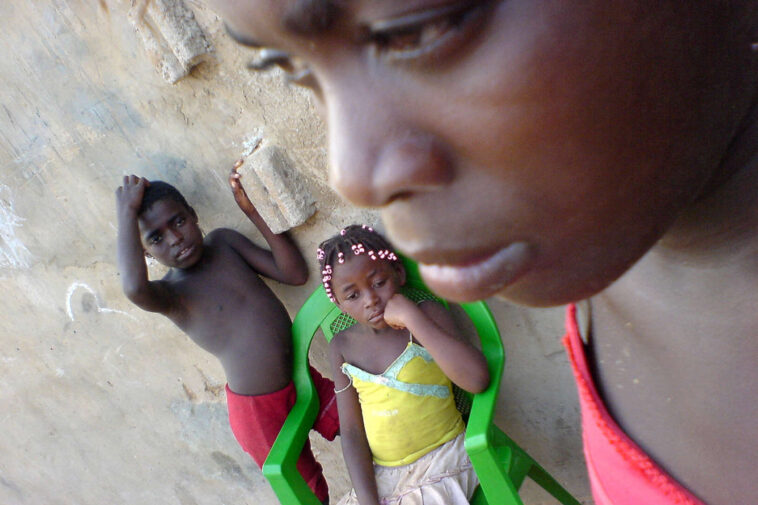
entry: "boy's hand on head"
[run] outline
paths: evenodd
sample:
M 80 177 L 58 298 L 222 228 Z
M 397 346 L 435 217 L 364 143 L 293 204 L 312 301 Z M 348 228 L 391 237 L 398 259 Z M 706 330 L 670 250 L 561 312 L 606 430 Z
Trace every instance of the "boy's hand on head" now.
M 254 207 L 241 183 L 241 174 L 238 173 L 238 168 L 244 163 L 244 159 L 239 159 L 232 168 L 229 177 L 229 183 L 233 193 L 235 200 L 240 208 L 245 212 L 256 211 L 255 207 Z
M 149 186 L 149 182 L 146 178 L 133 175 L 128 176 L 124 176 L 123 183 L 116 191 L 117 208 L 120 213 L 127 212 L 136 214 L 141 205 L 145 190 Z
M 388 301 L 384 310 L 384 321 L 391 327 L 397 329 L 402 329 L 407 327 L 406 321 L 413 312 L 419 310 L 417 306 L 410 300 L 401 294 L 396 292 Z

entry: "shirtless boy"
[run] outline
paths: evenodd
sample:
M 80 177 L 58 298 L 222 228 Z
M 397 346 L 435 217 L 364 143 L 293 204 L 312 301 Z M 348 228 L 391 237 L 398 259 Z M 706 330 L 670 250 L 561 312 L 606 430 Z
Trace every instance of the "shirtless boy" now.
M 389 239 L 403 252 L 418 260 L 429 287 L 452 300 L 473 300 L 497 294 L 515 302 L 543 307 L 590 299 L 589 327 L 578 340 L 573 311 L 569 312 L 570 346 L 582 394 L 586 453 L 596 504 L 755 503 L 758 405 L 758 112 L 758 0 L 208 0 L 226 21 L 229 33 L 243 45 L 277 48 L 291 57 L 276 59 L 296 83 L 312 86 L 328 121 L 331 185 L 354 204 L 380 208 Z
M 124 177 L 123 185 L 116 190 L 118 221 L 118 263 L 124 291 L 128 298 L 142 309 L 166 315 L 196 343 L 219 359 L 225 371 L 227 382 L 226 392 L 231 428 L 241 445 L 261 467 L 285 418 L 294 403 L 295 391 L 291 379 L 291 321 L 284 306 L 259 275 L 287 284 L 302 285 L 308 278 L 307 266 L 298 248 L 287 234 L 273 234 L 249 200 L 233 168 L 229 181 L 238 205 L 260 231 L 272 250 L 265 250 L 234 230 L 222 228 L 213 230 L 204 237 L 199 227 L 197 214 L 174 187 L 162 181 L 150 181 L 133 175 Z M 321 410 L 313 428 L 332 441 L 338 431 L 338 418 L 333 397 L 333 383 L 312 370 L 313 377 L 319 390 Z M 327 486 L 320 467 L 307 445 L 298 462 L 298 468 L 321 501 L 328 500 Z M 146 253 L 171 269 L 161 280 L 149 280 L 145 259 Z

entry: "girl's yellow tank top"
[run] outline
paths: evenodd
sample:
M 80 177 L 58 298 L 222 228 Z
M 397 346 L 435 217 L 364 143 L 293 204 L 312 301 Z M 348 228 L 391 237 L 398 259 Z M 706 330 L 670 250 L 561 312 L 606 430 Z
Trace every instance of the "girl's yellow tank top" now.
M 358 392 L 367 439 L 375 462 L 384 466 L 399 466 L 409 464 L 463 432 L 465 427 L 460 414 L 456 408 L 450 381 L 433 360 L 427 350 L 411 341 L 394 362 L 380 375 L 372 374 L 346 362 L 341 368 Z

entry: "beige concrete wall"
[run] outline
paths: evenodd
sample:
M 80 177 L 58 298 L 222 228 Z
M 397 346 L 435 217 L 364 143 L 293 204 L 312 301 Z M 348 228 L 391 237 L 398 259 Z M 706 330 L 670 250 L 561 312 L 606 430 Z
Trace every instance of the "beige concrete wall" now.
M 314 245 L 337 228 L 355 221 L 376 223 L 376 214 L 345 206 L 326 185 L 325 133 L 306 92 L 285 86 L 278 71 L 253 76 L 243 67 L 253 52 L 232 44 L 217 17 L 196 2 L 188 2 L 215 49 L 212 58 L 173 86 L 163 80 L 127 18 L 129 1 L 47 0 L 36 2 L 0 1 L 0 277 L 0 503 L 7 505 L 76 504 L 268 504 L 276 501 L 258 469 L 233 439 L 226 420 L 223 371 L 213 357 L 196 347 L 165 318 L 139 311 L 121 293 L 115 262 L 115 209 L 113 193 L 123 175 L 133 173 L 177 184 L 198 212 L 202 228 L 235 227 L 260 243 L 260 238 L 236 207 L 225 182 L 228 170 L 256 135 L 283 148 L 306 177 L 317 201 L 318 213 L 292 233 L 315 270 Z M 509 355 L 497 421 L 580 497 L 588 495 L 580 449 L 576 395 L 559 339 L 562 329 L 562 310 L 534 311 L 492 301 Z M 339 446 L 315 441 L 335 497 L 348 487 Z M 318 281 L 314 274 L 305 290 L 273 286 L 292 314 Z M 315 365 L 325 370 L 324 346 L 317 343 L 313 355 Z M 527 503 L 549 503 L 538 491 L 526 490 Z

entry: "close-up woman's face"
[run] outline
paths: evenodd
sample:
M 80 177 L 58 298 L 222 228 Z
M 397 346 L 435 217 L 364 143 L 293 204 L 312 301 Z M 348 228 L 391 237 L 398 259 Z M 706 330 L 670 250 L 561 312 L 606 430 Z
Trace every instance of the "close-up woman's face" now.
M 277 48 L 289 54 L 293 68 L 311 71 L 307 80 L 320 101 L 329 128 L 330 184 L 345 198 L 356 205 L 379 208 L 389 238 L 399 250 L 422 263 L 421 272 L 431 289 L 455 301 L 479 299 L 498 294 L 517 303 L 551 306 L 594 295 L 620 276 L 660 238 L 682 209 L 700 194 L 715 172 L 751 100 L 746 70 L 751 64 L 747 31 L 734 28 L 737 13 L 714 1 L 528 0 L 475 1 L 445 0 L 366 0 L 322 2 L 315 0 L 213 0 L 209 3 L 225 19 L 231 36 L 248 45 Z

